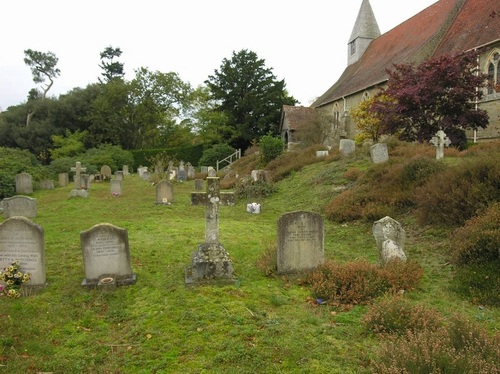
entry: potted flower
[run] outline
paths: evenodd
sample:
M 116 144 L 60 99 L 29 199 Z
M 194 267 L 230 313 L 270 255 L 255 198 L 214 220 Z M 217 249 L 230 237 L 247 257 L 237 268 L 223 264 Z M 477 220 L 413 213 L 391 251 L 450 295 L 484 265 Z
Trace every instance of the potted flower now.
M 1 272 L 0 273 L 0 280 L 5 282 L 7 285 L 0 287 L 0 295 L 5 295 L 9 297 L 16 298 L 20 297 L 20 291 L 22 283 L 28 282 L 31 278 L 31 273 L 23 273 L 20 269 L 21 267 L 19 261 L 14 261 Z

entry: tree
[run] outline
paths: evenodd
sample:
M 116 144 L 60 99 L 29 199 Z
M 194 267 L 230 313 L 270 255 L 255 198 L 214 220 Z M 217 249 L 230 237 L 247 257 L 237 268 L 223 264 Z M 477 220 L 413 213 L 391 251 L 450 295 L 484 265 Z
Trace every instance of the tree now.
M 121 56 L 122 52 L 120 48 L 115 48 L 108 46 L 100 53 L 101 63 L 100 68 L 103 69 L 103 73 L 101 74 L 104 78 L 104 82 L 98 77 L 100 83 L 107 83 L 115 79 L 123 79 L 125 74 L 124 71 L 124 64 L 117 61 L 112 60 Z
M 383 135 L 383 123 L 379 113 L 371 110 L 376 100 L 381 103 L 384 103 L 391 100 L 386 94 L 379 94 L 376 99 L 374 97 L 364 100 L 357 106 L 352 109 L 350 113 L 353 119 L 356 123 L 356 127 L 357 133 L 355 137 L 357 142 L 362 143 L 365 139 L 369 139 L 376 143 L 381 135 Z
M 286 93 L 284 80 L 278 81 L 271 69 L 265 67 L 265 60 L 258 58 L 255 52 L 244 50 L 237 53 L 233 52 L 232 59 L 223 59 L 219 70 L 215 70 L 214 75 L 210 75 L 205 82 L 211 90 L 212 97 L 216 100 L 217 104 L 216 110 L 226 113 L 229 123 L 234 129 L 234 133 L 230 139 L 226 139 L 233 147 L 246 149 L 253 141 L 270 132 L 275 135 L 278 133 L 281 109 L 283 105 L 294 105 L 298 101 Z
M 24 51 L 25 54 L 24 63 L 30 67 L 34 82 L 38 84 L 45 83 L 46 79 L 49 81 L 42 87 L 42 93 L 41 97 L 34 92 L 30 91 L 30 96 L 28 101 L 33 100 L 44 100 L 46 97 L 48 92 L 54 83 L 54 79 L 60 75 L 60 71 L 56 66 L 58 62 L 58 59 L 54 53 L 50 51 L 46 53 L 28 49 Z M 36 108 L 32 108 L 28 112 L 26 120 L 26 126 L 28 127 L 32 118 L 36 111 Z
M 394 65 L 394 70 L 388 71 L 389 77 L 387 88 L 383 90 L 377 95 L 372 107 L 375 115 L 383 119 L 383 129 L 385 133 L 398 134 L 401 140 L 427 142 L 440 129 L 446 132 L 452 141 L 459 136 L 463 136 L 464 130 L 483 128 L 488 125 L 488 116 L 486 111 L 475 108 L 475 104 L 482 96 L 481 88 L 486 86 L 486 77 L 477 71 L 477 53 L 473 51 L 454 55 L 446 55 L 428 60 L 416 67 L 406 64 Z M 387 95 L 390 100 L 381 100 L 382 95 Z

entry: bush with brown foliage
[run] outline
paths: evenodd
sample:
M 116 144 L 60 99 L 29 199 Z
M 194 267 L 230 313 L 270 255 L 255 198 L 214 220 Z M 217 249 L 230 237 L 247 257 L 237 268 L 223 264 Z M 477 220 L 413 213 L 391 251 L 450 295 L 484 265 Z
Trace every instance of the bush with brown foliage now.
M 403 335 L 409 330 L 415 333 L 424 330 L 436 330 L 443 325 L 443 317 L 437 310 L 421 305 L 414 305 L 407 300 L 400 296 L 395 297 L 391 297 L 371 305 L 363 319 L 363 324 L 368 331 L 379 334 L 392 334 Z
M 395 335 L 385 336 L 381 347 L 377 353 L 377 357 L 371 362 L 370 368 L 372 373 L 440 373 L 481 374 L 500 374 L 500 336 L 497 334 L 492 337 L 483 329 L 456 315 L 446 326 L 435 329 L 426 329 L 417 331 L 407 330 L 403 336 Z
M 314 296 L 328 300 L 334 303 L 347 304 L 366 304 L 371 302 L 371 300 L 385 293 L 396 293 L 402 290 L 410 290 L 414 288 L 419 281 L 423 273 L 422 267 L 414 262 L 391 262 L 385 266 L 381 267 L 363 260 L 342 264 L 335 263 L 331 261 L 326 262 L 313 271 L 308 275 L 307 282 L 311 288 Z

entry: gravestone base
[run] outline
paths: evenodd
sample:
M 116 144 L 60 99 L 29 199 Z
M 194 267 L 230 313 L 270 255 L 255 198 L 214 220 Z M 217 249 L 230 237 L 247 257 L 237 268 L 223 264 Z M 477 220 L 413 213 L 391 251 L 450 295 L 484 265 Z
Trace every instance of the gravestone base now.
M 87 288 L 108 288 L 113 287 L 134 285 L 137 280 L 137 276 L 134 272 L 133 274 L 124 276 L 118 276 L 111 274 L 102 276 L 98 279 L 83 279 L 81 286 Z M 111 278 L 114 280 L 111 282 L 106 282 L 106 278 Z M 103 283 L 103 279 L 105 280 Z
M 197 251 L 193 252 L 192 257 L 192 267 L 187 269 L 185 274 L 186 284 L 198 283 L 213 280 L 219 280 L 234 281 L 234 271 L 231 260 L 228 253 L 220 243 L 204 243 L 199 246 Z
M 74 189 L 70 191 L 70 197 L 82 197 L 87 198 L 88 196 L 88 191 L 86 190 L 78 190 Z

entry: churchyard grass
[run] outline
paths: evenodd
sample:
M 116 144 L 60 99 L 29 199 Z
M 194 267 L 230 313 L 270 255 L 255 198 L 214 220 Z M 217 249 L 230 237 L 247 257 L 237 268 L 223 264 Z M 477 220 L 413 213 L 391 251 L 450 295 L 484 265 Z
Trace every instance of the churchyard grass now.
M 47 287 L 31 295 L 12 300 L 0 297 L 0 372 L 109 373 L 370 373 L 369 360 L 375 358 L 375 350 L 381 340 L 367 332 L 361 323 L 368 306 L 351 306 L 343 310 L 327 304 L 318 306 L 301 277 L 267 276 L 256 266 L 266 249 L 277 241 L 276 224 L 280 214 L 296 210 L 320 211 L 336 192 L 335 187 L 349 181 L 342 175 L 350 168 L 364 168 L 368 165 L 361 160 L 354 160 L 355 164 L 343 163 L 342 167 L 326 161 L 307 166 L 277 184 L 278 192 L 270 197 L 261 199 L 262 213 L 253 215 L 245 212 L 246 200 L 241 200 L 234 206 L 220 207 L 220 241 L 229 252 L 237 278 L 234 283 L 196 286 L 185 286 L 184 271 L 191 261 L 191 254 L 204 239 L 205 207 L 191 206 L 189 193 L 194 189 L 194 182 L 174 183 L 174 203 L 166 206 L 155 204 L 155 187 L 136 176 L 125 177 L 123 196 L 111 197 L 109 183 L 94 183 L 88 198 L 68 198 L 72 186 L 33 193 L 38 202 L 38 216 L 32 220 L 44 228 L 47 266 Z M 406 254 L 424 267 L 424 276 L 420 285 L 406 295 L 407 299 L 438 309 L 444 316 L 458 312 L 478 322 L 490 331 L 499 331 L 500 311 L 494 308 L 482 308 L 461 298 L 449 290 L 452 268 L 447 264 L 443 249 L 448 239 L 445 231 L 420 229 L 411 217 L 403 217 L 402 223 L 407 231 Z M 137 276 L 137 284 L 112 291 L 82 288 L 81 283 L 85 275 L 79 233 L 103 221 L 128 230 L 132 267 Z M 342 263 L 363 259 L 376 263 L 378 259 L 371 223 L 355 222 L 340 224 L 325 220 L 325 257 Z

